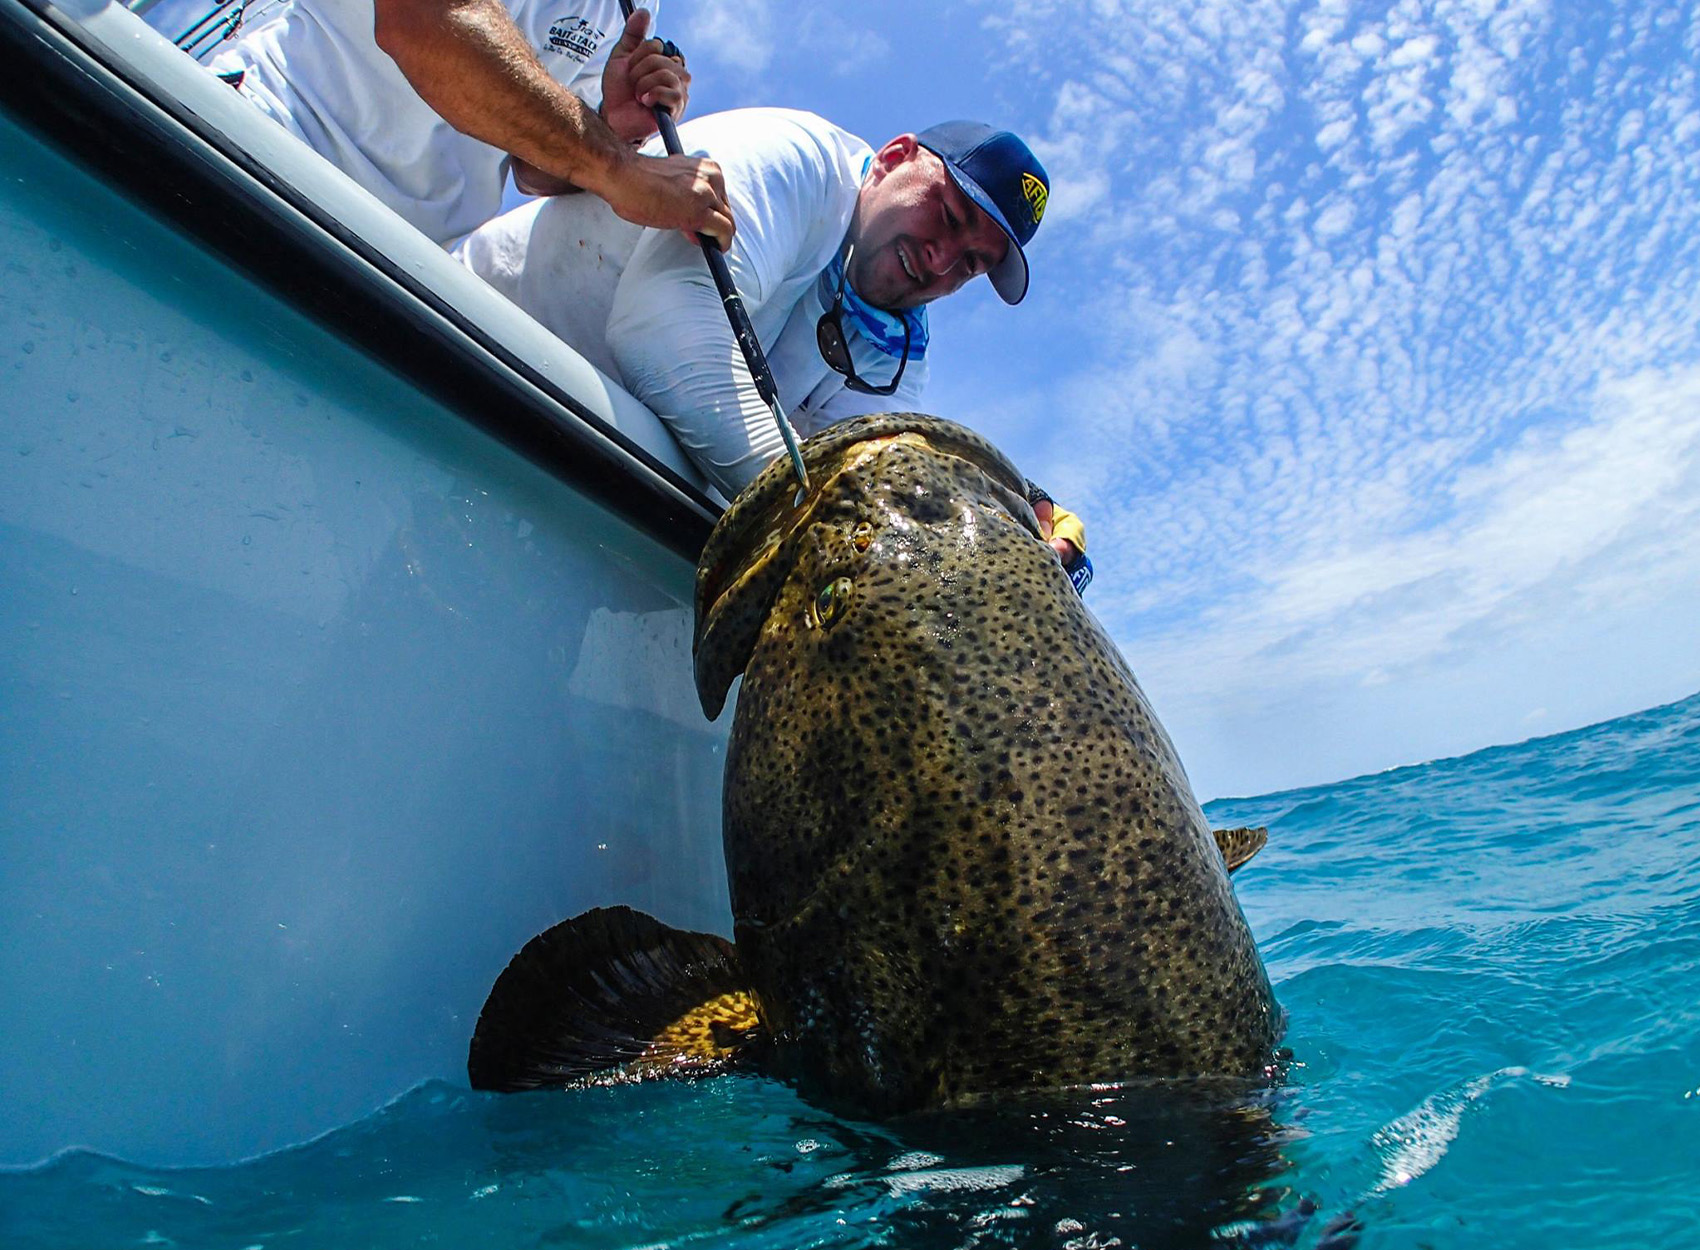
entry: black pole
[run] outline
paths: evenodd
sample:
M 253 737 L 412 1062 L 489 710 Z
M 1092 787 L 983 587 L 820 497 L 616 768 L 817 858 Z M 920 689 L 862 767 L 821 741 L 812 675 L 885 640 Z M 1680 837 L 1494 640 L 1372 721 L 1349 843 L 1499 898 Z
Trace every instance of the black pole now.
M 772 411 L 800 485 L 798 502 L 808 487 L 808 479 L 798 446 L 780 405 L 778 392 L 762 348 L 754 332 L 724 255 L 719 245 L 710 235 L 698 234 L 698 241 L 720 296 L 735 339 L 750 371 L 759 395 Z M 656 105 L 653 110 L 667 152 L 675 156 L 684 154 L 674 119 L 664 106 Z M 628 22 L 634 11 L 632 0 L 619 0 L 623 16 Z

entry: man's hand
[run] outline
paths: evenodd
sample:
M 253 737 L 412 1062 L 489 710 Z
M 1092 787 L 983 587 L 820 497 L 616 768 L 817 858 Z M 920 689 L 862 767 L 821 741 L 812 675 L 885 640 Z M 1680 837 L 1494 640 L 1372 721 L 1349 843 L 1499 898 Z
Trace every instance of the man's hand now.
M 589 189 L 607 201 L 618 216 L 637 225 L 680 230 L 694 243 L 699 233 L 712 236 L 723 249 L 729 247 L 735 229 L 720 167 L 710 159 L 685 156 L 654 158 L 632 154 L 615 171 L 594 186 L 554 175 L 519 157 L 512 155 L 510 167 L 516 187 L 526 195 L 551 196 Z
M 713 237 L 723 250 L 730 246 L 735 229 L 720 167 L 710 159 L 684 156 L 659 158 L 636 157 L 624 162 L 595 190 L 623 219 L 643 226 L 679 229 L 694 242 L 698 233 Z M 603 71 L 601 116 L 615 134 L 630 143 L 644 140 L 656 132 L 655 106 L 664 107 L 675 120 L 684 115 L 690 78 L 681 57 L 663 55 L 662 41 L 646 38 L 651 16 L 647 10 L 636 9 L 629 20 Z
M 681 57 L 665 56 L 661 40 L 645 38 L 651 18 L 647 10 L 637 8 L 627 22 L 619 42 L 609 56 L 602 77 L 602 116 L 614 133 L 629 144 L 643 141 L 656 132 L 655 106 L 664 107 L 676 121 L 682 119 L 687 102 L 690 76 Z
M 1071 564 L 1079 558 L 1080 552 L 1072 541 L 1066 538 L 1052 537 L 1049 544 L 1056 553 L 1059 560 L 1065 567 Z
M 588 188 L 606 200 L 618 216 L 634 224 L 665 229 L 679 229 L 694 241 L 698 233 L 714 238 L 723 251 L 729 247 L 735 230 L 721 169 L 714 160 L 682 155 L 657 158 L 633 155 L 602 184 Z

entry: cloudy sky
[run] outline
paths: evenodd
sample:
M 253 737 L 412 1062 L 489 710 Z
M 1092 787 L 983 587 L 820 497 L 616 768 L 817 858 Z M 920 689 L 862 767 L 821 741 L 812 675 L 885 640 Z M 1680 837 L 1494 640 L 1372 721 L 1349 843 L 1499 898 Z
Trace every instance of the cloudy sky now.
M 987 4 L 974 0 L 803 6 L 768 0 L 665 0 L 660 27 L 686 50 L 695 78 L 692 113 L 763 103 L 811 108 L 877 142 L 949 117 L 980 117 L 1026 134 L 1054 177 L 1049 213 L 1033 247 L 1033 294 L 1007 310 L 983 283 L 937 307 L 930 409 L 984 430 L 1086 523 L 1097 576 L 1087 599 L 1139 672 L 1204 798 L 1319 782 L 1567 729 L 1700 690 L 1700 12 L 1694 5 L 1454 0 Z
M 982 117 L 1026 134 L 1054 177 L 1050 211 L 1033 247 L 1033 295 L 1012 311 L 983 288 L 938 306 L 930 409 L 981 428 L 1086 521 L 1097 576 L 1087 600 L 1121 645 L 1180 747 L 1201 797 L 1244 794 L 1343 777 L 1566 729 L 1700 690 L 1700 8 L 1678 4 L 1423 2 L 881 3 L 807 14 L 769 0 L 667 0 L 661 25 L 686 49 L 695 77 L 694 112 L 763 102 L 813 108 L 874 141 L 953 116 Z

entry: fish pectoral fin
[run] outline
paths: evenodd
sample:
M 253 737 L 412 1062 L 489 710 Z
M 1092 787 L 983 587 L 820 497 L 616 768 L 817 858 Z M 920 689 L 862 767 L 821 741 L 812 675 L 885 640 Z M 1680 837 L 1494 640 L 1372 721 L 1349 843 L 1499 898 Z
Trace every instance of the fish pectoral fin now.
M 1212 831 L 1226 864 L 1227 871 L 1231 874 L 1252 858 L 1266 845 L 1268 838 L 1267 827 L 1245 827 Z
M 744 1063 L 764 1046 L 766 1035 L 757 1003 L 730 942 L 717 936 L 674 929 L 628 907 L 595 909 L 556 925 L 528 942 L 496 980 L 481 1014 L 470 1045 L 467 1073 L 475 1089 L 511 1091 L 582 1084 L 607 1074 L 631 1078 L 714 1075 Z

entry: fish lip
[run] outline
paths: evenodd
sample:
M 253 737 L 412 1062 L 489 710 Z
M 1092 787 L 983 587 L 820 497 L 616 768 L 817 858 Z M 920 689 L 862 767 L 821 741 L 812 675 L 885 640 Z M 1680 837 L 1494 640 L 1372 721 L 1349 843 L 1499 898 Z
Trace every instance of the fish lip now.
M 769 463 L 722 514 L 699 556 L 694 601 L 693 662 L 700 703 L 710 720 L 718 716 L 732 681 L 742 672 L 754 647 L 757 630 L 750 623 L 763 620 L 784 579 L 773 574 L 785 566 L 790 543 L 831 496 L 836 467 L 861 443 L 908 434 L 918 434 L 943 454 L 954 455 L 977 465 L 990 479 L 1013 494 L 1018 511 L 1013 514 L 1037 536 L 1037 524 L 1024 502 L 1025 478 L 996 446 L 965 426 L 925 414 L 902 412 L 865 416 L 834 424 L 806 441 L 801 450 L 811 487 L 800 504 L 795 501 L 796 481 L 788 458 L 782 456 Z M 734 619 L 733 607 L 748 607 L 743 619 Z M 756 601 L 741 605 L 734 602 L 742 594 Z

